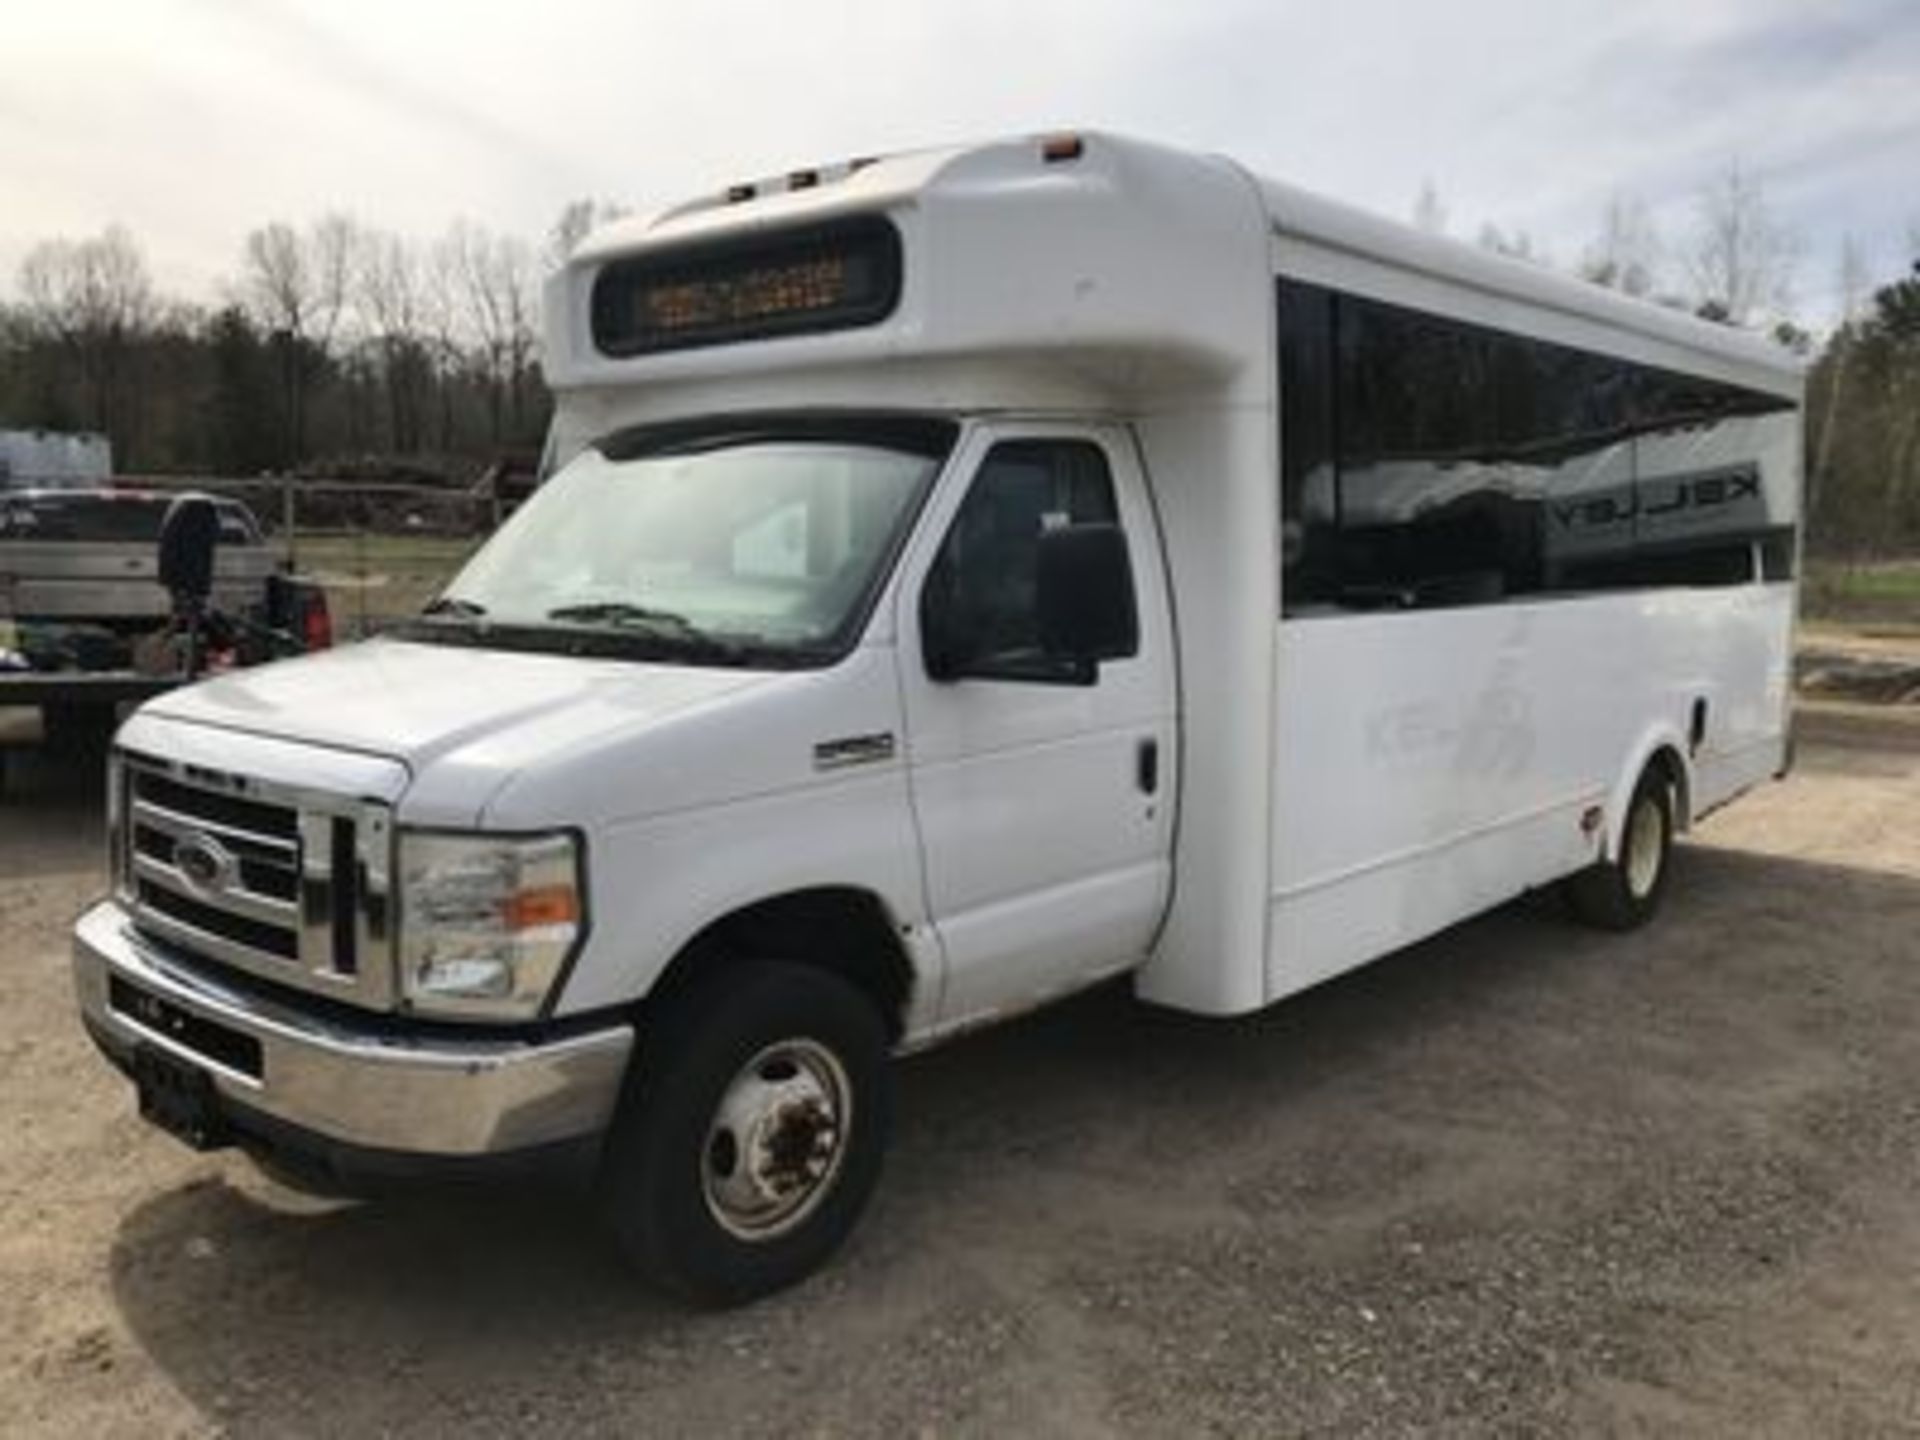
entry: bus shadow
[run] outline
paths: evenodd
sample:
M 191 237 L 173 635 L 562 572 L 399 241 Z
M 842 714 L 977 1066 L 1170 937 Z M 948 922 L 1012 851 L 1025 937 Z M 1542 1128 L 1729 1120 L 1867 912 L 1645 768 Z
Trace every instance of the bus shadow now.
M 875 1364 L 983 1272 L 1016 1297 L 1039 1295 L 1085 1246 L 1123 1255 L 1211 1225 L 1277 1226 L 1307 1247 L 1449 1198 L 1449 1143 L 1510 1144 L 1504 1186 L 1578 1162 L 1583 1138 L 1621 1113 L 1676 1144 L 1732 1126 L 1793 1045 L 1902 1055 L 1920 1011 L 1920 989 L 1896 937 L 1920 932 L 1920 878 L 1689 845 L 1679 852 L 1666 912 L 1642 934 L 1602 937 L 1571 926 L 1551 896 L 1532 896 L 1253 1017 L 1215 1022 L 1147 1009 L 1113 986 L 903 1065 L 893 1154 L 877 1202 L 843 1257 L 799 1289 L 729 1316 L 690 1313 L 652 1293 L 623 1270 L 574 1187 L 444 1188 L 361 1206 L 295 1202 L 235 1166 L 150 1198 L 122 1219 L 109 1259 L 115 1301 L 137 1340 L 200 1411 L 263 1432 L 489 1417 L 498 1425 L 543 1414 L 573 1432 L 628 1429 L 660 1397 L 715 1424 L 742 1417 L 742 1388 L 768 1368 L 793 1405 L 776 1429 L 865 1428 L 902 1399 L 861 1395 L 862 1353 Z M 1475 1196 L 1473 1225 L 1500 1227 L 1503 1188 Z M 837 1365 L 832 1402 L 786 1372 Z

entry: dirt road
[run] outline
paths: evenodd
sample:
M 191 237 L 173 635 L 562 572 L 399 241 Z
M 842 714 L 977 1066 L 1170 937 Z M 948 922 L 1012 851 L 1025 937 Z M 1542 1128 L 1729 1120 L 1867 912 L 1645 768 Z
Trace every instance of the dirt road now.
M 1920 744 L 1895 747 L 1856 725 L 1841 742 L 1805 744 L 1798 774 L 1708 823 L 1680 855 L 1667 911 L 1651 931 L 1619 940 L 1575 930 L 1540 900 L 1510 907 L 1257 1018 L 1223 1025 L 1151 1012 L 1113 991 L 906 1065 L 894 1155 L 873 1212 L 840 1264 L 800 1290 L 739 1314 L 690 1317 L 629 1283 L 565 1190 L 454 1190 L 366 1208 L 322 1205 L 279 1190 L 235 1157 L 195 1157 L 136 1120 L 127 1088 L 92 1055 L 70 1013 L 65 925 L 99 883 L 97 799 L 80 776 L 32 766 L 0 800 L 0 1198 L 0 1432 L 61 1437 L 177 1434 L 1340 1433 L 1637 1431 L 1801 1435 L 1920 1429 Z

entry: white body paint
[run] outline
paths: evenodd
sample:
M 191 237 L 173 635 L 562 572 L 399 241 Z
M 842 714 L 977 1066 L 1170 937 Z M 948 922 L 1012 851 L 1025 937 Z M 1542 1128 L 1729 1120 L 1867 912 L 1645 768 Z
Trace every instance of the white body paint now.
M 1525 599 L 1473 608 L 1303 616 L 1281 622 L 1274 286 L 1282 274 L 1799 398 L 1798 371 L 1761 343 L 1427 237 L 1249 177 L 1229 162 L 1094 136 L 1078 160 L 1047 165 L 1031 140 L 884 159 L 829 183 L 733 205 L 716 200 L 600 231 L 550 284 L 546 372 L 558 395 L 553 447 L 561 459 L 616 427 L 770 409 L 912 410 L 960 416 L 964 428 L 855 650 L 827 669 L 766 674 L 379 642 L 218 679 L 149 704 L 133 732 L 149 752 L 229 730 L 380 757 L 406 768 L 397 823 L 513 830 L 569 825 L 586 834 L 593 926 L 556 1008 L 575 1015 L 638 1002 L 691 939 L 738 908 L 812 886 L 852 887 L 879 898 L 916 972 L 903 1039 L 920 1044 L 1128 968 L 1146 999 L 1212 1015 L 1249 1011 L 1587 864 L 1616 842 L 1627 793 L 1658 746 L 1684 758 L 1691 811 L 1721 803 L 1783 765 L 1793 584 Z M 997 437 L 1084 436 L 1107 451 L 1131 550 L 1141 618 L 1141 651 L 1086 688 L 927 679 L 916 621 L 920 582 L 985 448 Z M 892 317 L 866 328 L 617 359 L 596 352 L 588 336 L 589 287 L 604 262 L 654 247 L 854 212 L 889 215 L 904 239 L 904 294 Z M 815 766 L 823 740 L 896 735 L 891 758 L 840 770 Z M 1769 492 L 1797 496 L 1797 417 L 1785 417 L 1766 462 Z M 1138 785 L 1139 745 L 1159 745 L 1158 789 Z M 1694 744 L 1692 707 L 1705 699 L 1709 724 Z

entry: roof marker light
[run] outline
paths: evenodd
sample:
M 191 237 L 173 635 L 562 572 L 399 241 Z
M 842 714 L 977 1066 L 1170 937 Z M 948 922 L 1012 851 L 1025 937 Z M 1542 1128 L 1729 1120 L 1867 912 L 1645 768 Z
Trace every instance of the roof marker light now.
M 1043 138 L 1041 152 L 1043 161 L 1050 164 L 1078 160 L 1083 156 L 1084 146 L 1081 136 L 1073 135 L 1058 135 Z
M 752 200 L 756 194 L 756 187 L 751 183 L 741 183 L 728 186 L 725 193 L 726 203 L 740 203 Z
M 793 191 L 812 188 L 820 183 L 820 173 L 814 169 L 802 169 L 791 172 L 787 178 L 788 190 Z

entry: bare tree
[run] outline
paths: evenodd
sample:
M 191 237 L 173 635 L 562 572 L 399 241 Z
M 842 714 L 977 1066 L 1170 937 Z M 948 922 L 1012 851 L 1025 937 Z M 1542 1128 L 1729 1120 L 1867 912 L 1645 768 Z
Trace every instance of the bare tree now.
M 1813 444 L 1813 462 L 1808 480 L 1807 506 L 1811 512 L 1823 496 L 1831 466 L 1836 426 L 1845 394 L 1846 373 L 1853 348 L 1855 321 L 1859 318 L 1867 289 L 1867 263 L 1861 246 L 1856 236 L 1848 234 L 1842 236 L 1837 275 L 1840 301 L 1836 327 L 1829 344 L 1829 386 L 1820 431 Z
M 596 227 L 624 217 L 628 212 L 625 207 L 609 201 L 580 198 L 567 203 L 550 229 L 545 249 L 541 257 L 544 267 L 550 270 L 561 266 L 586 236 Z
M 22 260 L 18 278 L 26 324 L 67 351 L 79 368 L 90 424 L 111 435 L 125 451 L 131 419 L 131 391 L 127 369 L 133 347 L 154 325 L 159 309 L 144 259 L 128 230 L 115 224 L 94 238 L 80 241 L 54 240 L 36 245 Z
M 94 239 L 78 241 L 56 240 L 40 243 L 23 259 L 19 282 L 29 316 L 65 334 L 129 332 L 150 321 L 155 307 L 152 285 L 141 253 L 127 230 L 115 224 Z
M 1483 224 L 1477 237 L 1477 243 L 1483 248 L 1505 257 L 1544 267 L 1551 266 L 1551 258 L 1543 246 L 1538 243 L 1531 234 L 1523 229 L 1505 231 L 1490 221 Z
M 570 256 L 594 226 L 595 203 L 590 199 L 582 198 L 567 202 L 549 231 L 545 256 L 550 266 L 556 268 Z
M 1429 177 L 1423 181 L 1412 210 L 1413 223 L 1419 228 L 1430 233 L 1439 234 L 1446 232 L 1448 220 L 1448 211 L 1433 180 Z
M 533 258 L 527 246 L 517 239 L 495 235 L 469 222 L 456 222 L 444 242 L 455 258 L 480 361 L 487 376 L 492 437 L 497 444 L 510 431 L 519 429 L 536 336 L 536 303 Z
M 1580 274 L 1590 282 L 1638 297 L 1652 295 L 1657 284 L 1661 253 L 1659 240 L 1644 199 L 1628 193 L 1615 192 L 1609 196 L 1602 217 L 1600 234 L 1581 259 Z
M 285 222 L 274 222 L 249 233 L 244 243 L 238 298 L 268 336 L 279 355 L 284 413 L 283 458 L 290 467 L 306 456 L 309 402 L 314 373 L 330 359 L 337 334 L 349 308 L 362 232 L 352 218 L 335 212 L 322 217 L 302 232 Z
M 1759 181 L 1734 162 L 1699 194 L 1696 228 L 1683 261 L 1693 285 L 1697 313 L 1735 325 L 1750 325 L 1763 311 L 1782 312 L 1788 305 L 1792 277 L 1800 252 L 1798 236 L 1775 217 Z
M 310 294 L 305 259 L 296 229 L 283 222 L 274 222 L 249 233 L 244 241 L 241 286 L 245 299 L 264 327 L 303 332 Z
M 305 454 L 307 370 L 305 353 L 315 289 L 303 246 L 294 227 L 283 222 L 274 222 L 249 233 L 244 241 L 239 295 L 275 348 L 279 359 L 282 416 L 282 463 L 292 469 Z
M 427 367 L 426 346 L 422 343 L 423 293 L 420 262 L 412 245 L 398 234 L 371 231 L 362 238 L 355 274 L 358 311 L 378 360 L 387 403 L 390 442 L 396 451 L 411 452 L 419 450 L 421 435 L 418 395 Z
M 24 257 L 14 293 L 0 307 L 0 413 L 19 424 L 106 430 L 122 462 L 167 469 L 248 473 L 310 462 L 323 454 L 377 474 L 380 452 L 417 454 L 428 448 L 450 466 L 497 457 L 501 444 L 527 442 L 545 405 L 537 361 L 535 245 L 470 228 L 432 247 L 373 230 L 341 213 L 311 221 L 264 225 L 237 245 L 218 308 L 210 312 L 168 301 L 156 291 L 128 232 L 49 240 Z
M 311 326 L 314 341 L 323 355 L 328 353 L 349 305 L 354 283 L 354 268 L 362 243 L 361 229 L 351 217 L 337 212 L 323 216 L 310 227 L 303 242 L 312 283 Z
M 455 404 L 465 365 L 466 340 L 465 307 L 460 257 L 455 237 L 450 233 L 434 243 L 425 253 L 422 276 L 422 322 L 432 353 L 438 404 L 439 450 L 451 454 L 456 423 Z
M 505 302 L 509 426 L 513 435 L 520 436 L 525 430 L 525 413 L 538 343 L 540 316 L 539 280 L 534 255 L 523 240 L 508 236 L 499 243 L 497 258 Z

